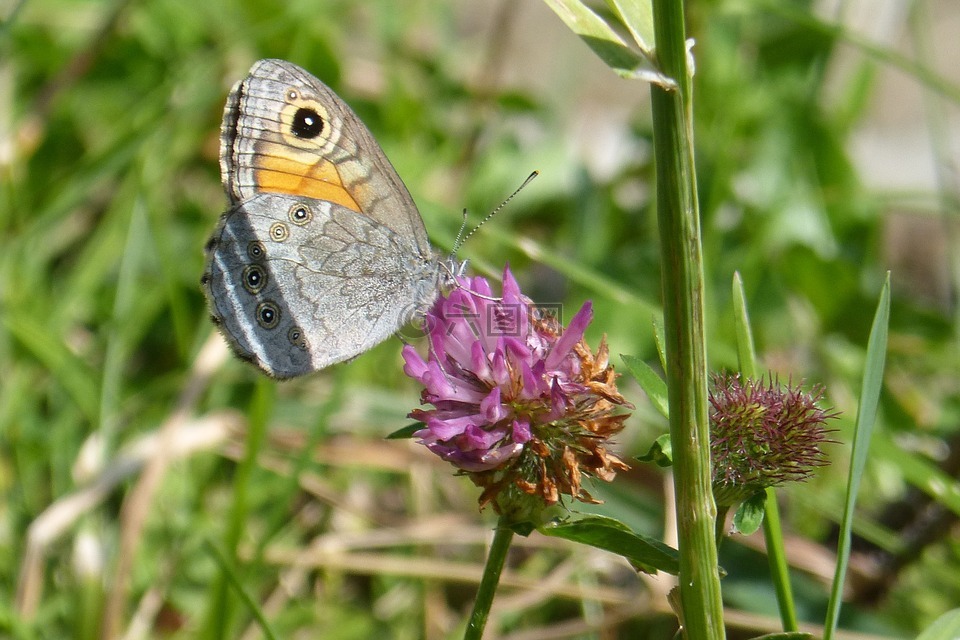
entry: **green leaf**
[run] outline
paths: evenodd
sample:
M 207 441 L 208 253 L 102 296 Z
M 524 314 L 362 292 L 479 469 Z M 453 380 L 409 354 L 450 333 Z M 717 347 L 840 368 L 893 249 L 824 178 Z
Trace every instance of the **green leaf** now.
M 619 18 L 629 31 L 632 37 L 645 56 L 652 57 L 654 50 L 654 34 L 652 4 L 649 0 L 607 0 L 607 4 L 616 12 Z
M 641 57 L 630 49 L 610 25 L 588 7 L 578 0 L 545 0 L 546 4 L 562 19 L 569 29 L 585 41 L 588 45 L 605 63 L 619 73 L 631 71 L 641 64 Z
M 655 539 L 633 532 L 624 524 L 614 519 L 598 516 L 592 516 L 583 519 L 540 527 L 538 530 L 544 535 L 571 540 L 622 555 L 638 570 L 648 573 L 652 573 L 658 570 L 674 575 L 679 574 L 679 555 L 676 550 Z
M 667 387 L 665 381 L 645 362 L 636 356 L 621 354 L 622 359 L 631 375 L 638 383 L 649 398 L 654 407 L 664 418 L 669 418 L 669 409 L 667 395 Z
M 672 446 L 669 432 L 657 438 L 651 446 L 647 453 L 641 456 L 637 456 L 635 459 L 641 462 L 652 462 L 663 468 L 672 466 Z
M 665 347 L 665 331 L 661 315 L 661 318 L 656 317 L 652 318 L 652 322 L 654 333 L 655 342 L 661 366 L 664 371 L 667 371 Z
M 386 439 L 390 440 L 395 439 L 407 439 L 412 438 L 414 433 L 426 427 L 426 425 L 421 422 L 416 422 L 395 431 L 386 436 Z
M 577 35 L 615 72 L 623 77 L 640 79 L 669 88 L 676 88 L 676 82 L 656 69 L 648 56 L 651 52 L 650 45 L 652 38 L 645 33 L 646 28 L 643 24 L 643 7 L 632 7 L 630 2 L 624 3 L 624 8 L 633 24 L 626 26 L 643 51 L 643 56 L 630 48 L 607 21 L 579 0 L 545 0 L 546 4 L 561 18 L 571 31 Z
M 814 640 L 815 636 L 809 633 L 801 632 L 779 632 L 768 634 L 754 638 L 753 640 Z
M 936 620 L 926 629 L 918 635 L 916 640 L 953 640 L 960 637 L 960 609 L 954 609 L 942 615 Z
M 867 459 L 872 432 L 875 424 L 880 395 L 882 388 L 890 310 L 890 275 L 888 271 L 880 297 L 868 341 L 861 393 L 853 439 L 851 462 L 839 538 L 838 559 L 831 591 L 824 631 L 824 640 L 830 640 L 835 632 L 839 618 L 843 585 L 849 558 L 855 503 Z
M 738 358 L 739 371 L 746 378 L 756 378 L 756 354 L 741 276 L 735 271 L 733 281 L 733 297 L 735 330 Z
M 763 521 L 765 510 L 766 492 L 761 491 L 742 503 L 739 506 L 734 516 L 733 523 L 739 533 L 745 535 L 749 535 L 758 530 Z

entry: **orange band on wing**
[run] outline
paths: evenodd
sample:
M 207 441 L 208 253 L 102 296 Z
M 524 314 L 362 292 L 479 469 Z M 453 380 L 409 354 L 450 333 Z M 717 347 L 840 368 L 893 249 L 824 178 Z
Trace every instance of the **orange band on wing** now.
M 322 161 L 312 165 L 307 165 L 296 160 L 273 155 L 260 156 L 254 177 L 258 191 L 302 196 L 334 202 L 362 214 L 360 206 L 345 188 L 335 166 L 328 162 Z

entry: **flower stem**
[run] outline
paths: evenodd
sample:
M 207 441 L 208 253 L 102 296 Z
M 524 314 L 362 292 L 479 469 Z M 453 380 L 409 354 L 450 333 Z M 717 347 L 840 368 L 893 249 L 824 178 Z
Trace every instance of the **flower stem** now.
M 692 86 L 688 65 L 682 0 L 652 0 L 657 59 L 663 73 L 677 81 L 677 88 L 671 90 L 655 84 L 650 86 L 657 181 L 657 204 L 661 249 L 668 393 L 680 557 L 680 595 L 686 637 L 692 640 L 724 638 L 724 628 L 715 533 L 716 509 L 711 486 L 703 291 L 704 283 L 695 169 L 693 158 Z
M 776 495 L 772 488 L 766 488 L 766 496 L 763 529 L 771 575 L 775 587 L 782 625 L 785 632 L 793 632 L 798 631 L 797 615 L 792 590 L 789 579 L 789 572 L 787 563 Z
M 496 529 L 477 594 L 473 610 L 464 635 L 464 640 L 480 640 L 484 630 L 506 558 L 514 533 L 502 518 Z

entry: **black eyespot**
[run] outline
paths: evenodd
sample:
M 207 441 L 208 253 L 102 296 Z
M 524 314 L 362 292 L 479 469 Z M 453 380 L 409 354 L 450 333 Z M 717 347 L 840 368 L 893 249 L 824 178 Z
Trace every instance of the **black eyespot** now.
M 315 110 L 303 107 L 300 107 L 294 115 L 291 128 L 292 133 L 297 137 L 303 139 L 312 139 L 320 135 L 324 128 L 324 122 L 322 118 Z
M 266 329 L 273 329 L 280 323 L 280 310 L 273 302 L 267 301 L 259 304 L 256 310 L 256 319 L 259 325 Z
M 313 213 L 306 205 L 298 204 L 290 209 L 289 214 L 289 219 L 295 224 L 299 226 L 304 226 L 312 220 Z
M 288 332 L 288 338 L 292 345 L 304 351 L 308 350 L 307 343 L 302 331 L 298 326 L 292 326 Z
M 209 273 L 205 273 L 201 275 L 200 283 L 202 286 L 206 286 L 210 281 L 211 279 L 211 274 Z
M 255 261 L 260 261 L 267 255 L 263 244 L 259 241 L 251 241 L 248 245 L 247 250 L 248 256 Z
M 260 292 L 266 284 L 267 279 L 267 275 L 264 269 L 259 264 L 253 264 L 245 267 L 242 273 L 241 279 L 244 287 L 248 292 L 254 295 Z

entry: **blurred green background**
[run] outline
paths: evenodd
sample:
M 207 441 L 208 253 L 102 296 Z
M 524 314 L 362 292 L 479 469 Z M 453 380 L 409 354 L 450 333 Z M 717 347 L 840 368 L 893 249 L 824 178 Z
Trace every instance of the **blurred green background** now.
M 222 621 L 225 637 L 259 638 L 249 609 L 225 586 L 214 549 L 239 539 L 234 579 L 261 608 L 279 637 L 454 638 L 471 604 L 494 514 L 476 510 L 477 490 L 414 443 L 383 438 L 407 423 L 420 391 L 402 375 L 398 339 L 310 378 L 275 385 L 226 354 L 208 319 L 199 284 L 204 244 L 225 204 L 216 164 L 219 124 L 226 93 L 258 57 L 285 57 L 332 86 L 368 124 L 416 199 L 436 247 L 449 251 L 465 207 L 479 221 L 536 168 L 542 175 L 469 241 L 460 253 L 478 273 L 496 277 L 508 261 L 526 292 L 538 302 L 563 302 L 566 320 L 588 298 L 597 310 L 587 340 L 657 363 L 651 321 L 659 312 L 659 273 L 648 86 L 616 77 L 540 1 L 154 1 L 0 1 L 0 633 L 21 638 L 201 637 Z M 790 557 L 804 621 L 822 623 L 867 333 L 885 272 L 892 270 L 894 298 L 882 411 L 856 525 L 857 543 L 841 627 L 883 636 L 910 637 L 959 602 L 960 344 L 958 340 L 958 73 L 960 8 L 949 0 L 856 0 L 834 3 L 717 0 L 687 3 L 695 64 L 695 125 L 707 284 L 707 320 L 711 369 L 736 367 L 730 288 L 735 270 L 743 276 L 762 364 L 783 378 L 825 384 L 828 403 L 844 412 L 829 453 L 834 463 L 805 484 L 782 491 Z M 518 541 L 495 607 L 491 638 L 670 638 L 677 627 L 664 602 L 665 581 L 638 578 L 620 558 L 534 536 Z M 778 628 L 759 534 L 733 538 L 720 550 L 731 637 L 747 637 Z M 669 477 L 640 465 L 610 486 L 589 488 L 607 504 L 573 509 L 612 514 L 650 536 L 664 536 Z M 633 384 L 622 378 L 622 391 L 638 408 L 619 439 L 624 456 L 638 455 L 667 427 Z M 256 465 L 242 465 L 249 420 L 269 425 Z M 235 513 L 246 513 L 239 531 L 226 524 Z M 251 486 L 238 507 L 234 483 Z

